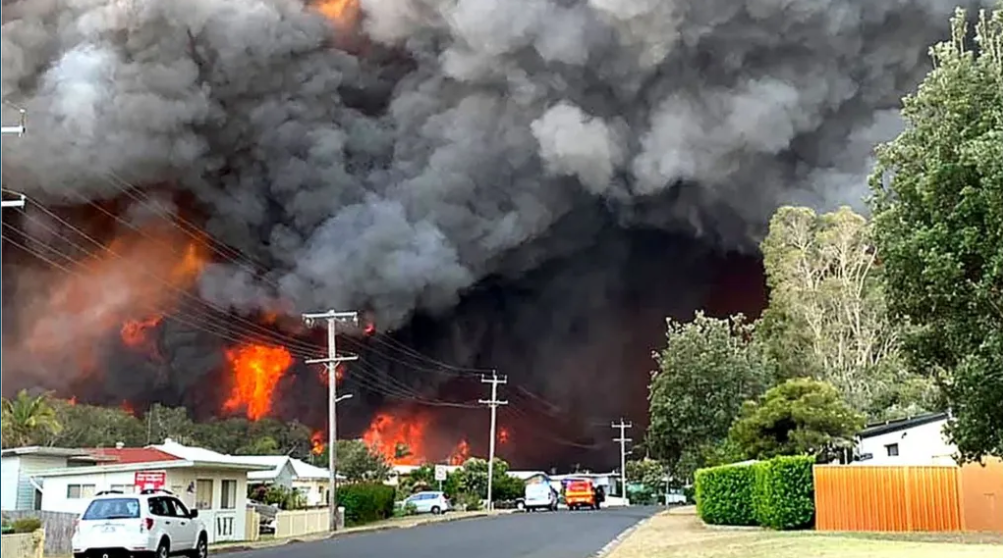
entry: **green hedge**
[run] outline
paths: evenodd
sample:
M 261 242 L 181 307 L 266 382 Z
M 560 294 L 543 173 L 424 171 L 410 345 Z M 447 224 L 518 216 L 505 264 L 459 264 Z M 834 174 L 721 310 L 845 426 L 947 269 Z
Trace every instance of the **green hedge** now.
M 779 530 L 799 529 L 811 526 L 814 518 L 813 458 L 806 456 L 784 456 L 750 465 L 731 465 L 699 470 L 696 476 L 696 494 L 698 515 L 708 524 L 725 525 L 759 525 Z
M 753 504 L 753 489 L 755 485 L 755 468 L 749 465 L 728 465 L 698 470 L 695 479 L 697 507 L 698 514 L 706 523 L 716 525 L 757 525 L 757 519 Z
M 814 518 L 814 497 L 813 474 L 814 458 L 807 456 L 782 456 L 756 465 L 757 472 L 755 489 L 757 518 L 760 525 L 778 530 L 789 530 L 812 526 Z
M 393 517 L 395 491 L 393 487 L 381 484 L 359 483 L 338 486 L 338 505 L 345 508 L 345 523 L 350 526 L 359 525 Z

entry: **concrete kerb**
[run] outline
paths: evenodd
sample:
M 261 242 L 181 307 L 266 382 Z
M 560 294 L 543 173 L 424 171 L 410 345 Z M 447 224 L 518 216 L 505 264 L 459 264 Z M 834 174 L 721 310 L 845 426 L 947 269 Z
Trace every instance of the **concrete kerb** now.
M 389 521 L 385 523 L 346 529 L 332 533 L 324 533 L 284 539 L 274 539 L 249 543 L 236 542 L 231 544 L 214 545 L 210 547 L 211 555 L 250 551 L 301 543 L 322 541 L 343 537 L 394 530 L 408 529 L 449 522 L 496 517 L 510 513 L 510 510 L 490 512 L 477 512 L 470 514 L 452 516 L 448 514 L 411 523 Z
M 629 536 L 649 522 L 653 517 L 657 517 L 660 513 L 641 521 L 626 529 L 592 556 L 592 558 L 603 558 L 607 556 L 611 553 L 626 540 Z

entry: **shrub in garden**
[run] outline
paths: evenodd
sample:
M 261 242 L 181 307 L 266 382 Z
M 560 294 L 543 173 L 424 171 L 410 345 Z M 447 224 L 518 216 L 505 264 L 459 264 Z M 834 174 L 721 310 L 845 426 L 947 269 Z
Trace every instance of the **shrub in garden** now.
M 749 465 L 728 465 L 698 470 L 695 479 L 697 512 L 703 521 L 709 524 L 745 526 L 758 524 L 753 501 L 753 491 L 756 484 L 756 468 Z
M 13 533 L 17 534 L 32 533 L 41 528 L 42 524 L 41 520 L 37 517 L 26 517 L 13 520 L 11 526 Z
M 812 525 L 814 517 L 814 497 L 813 474 L 814 458 L 810 456 L 781 456 L 755 465 L 755 487 L 754 491 L 756 518 L 760 525 L 778 530 L 788 530 L 808 527 Z
M 394 515 L 395 505 L 394 499 L 395 495 L 395 487 L 373 483 L 359 483 L 338 486 L 338 505 L 345 508 L 345 525 L 359 525 L 389 518 Z

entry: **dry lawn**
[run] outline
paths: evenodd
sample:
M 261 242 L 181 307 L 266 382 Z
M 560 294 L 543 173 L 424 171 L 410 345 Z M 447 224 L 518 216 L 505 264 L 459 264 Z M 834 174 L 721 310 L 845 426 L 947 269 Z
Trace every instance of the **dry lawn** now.
M 726 529 L 705 527 L 696 516 L 676 513 L 659 515 L 630 535 L 608 558 L 999 558 L 1003 557 L 1003 536 L 880 534 L 846 534 L 803 532 L 778 533 L 756 529 Z

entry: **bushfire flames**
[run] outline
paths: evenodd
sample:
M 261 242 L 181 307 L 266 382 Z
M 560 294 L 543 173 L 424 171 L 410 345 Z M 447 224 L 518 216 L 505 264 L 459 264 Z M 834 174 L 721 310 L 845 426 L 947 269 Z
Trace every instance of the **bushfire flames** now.
M 335 24 L 340 30 L 351 30 L 355 28 L 359 19 L 361 13 L 359 0 L 319 0 L 316 4 L 318 10 Z
M 152 333 L 161 322 L 163 318 L 162 314 L 139 320 L 127 320 L 122 326 L 120 332 L 121 339 L 126 346 L 145 353 L 159 359 L 160 357 L 155 341 L 152 336 Z
M 255 344 L 247 344 L 227 350 L 226 356 L 233 372 L 233 384 L 230 397 L 224 402 L 224 410 L 234 412 L 243 410 L 249 419 L 257 420 L 267 415 L 271 410 L 273 394 L 280 380 L 292 364 L 293 359 L 288 350 L 283 347 Z
M 78 377 L 97 371 L 96 350 L 113 335 L 119 336 L 124 344 L 139 350 L 156 352 L 148 333 L 193 285 L 207 261 L 206 255 L 191 238 L 170 225 L 150 227 L 115 238 L 102 250 L 73 264 L 74 273 L 58 276 L 51 284 L 40 278 L 49 293 L 40 307 L 33 308 L 31 314 L 21 316 L 23 336 L 7 356 L 12 360 L 4 366 L 17 367 L 22 363 L 70 358 L 76 363 Z
M 430 462 L 429 447 L 430 420 L 427 415 L 419 414 L 404 418 L 385 412 L 375 415 L 363 437 L 363 441 L 372 449 L 382 455 L 393 465 L 404 465 L 417 466 Z M 469 443 L 462 439 L 449 453 L 446 458 L 451 465 L 463 465 L 470 457 Z
M 314 432 L 311 437 L 311 452 L 315 455 L 319 455 L 323 454 L 326 448 L 325 437 L 324 432 L 318 430 Z

